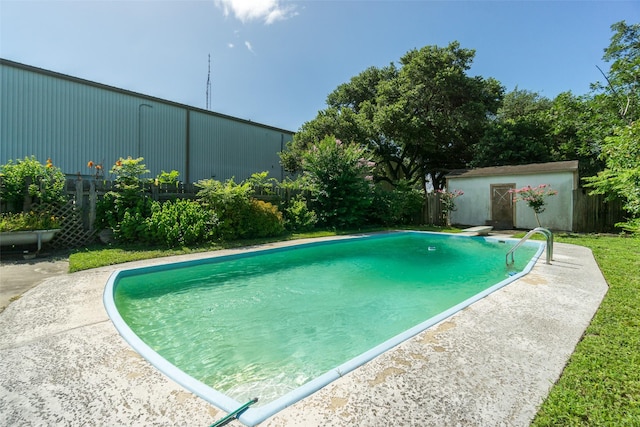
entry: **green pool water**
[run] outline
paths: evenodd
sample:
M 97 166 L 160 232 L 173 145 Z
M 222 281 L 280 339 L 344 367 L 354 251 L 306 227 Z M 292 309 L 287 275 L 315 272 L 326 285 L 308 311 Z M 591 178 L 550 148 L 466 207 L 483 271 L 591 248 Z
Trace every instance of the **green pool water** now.
M 425 233 L 399 233 L 300 246 L 281 250 L 262 251 L 251 255 L 140 274 L 132 274 L 118 279 L 114 294 L 117 310 L 134 333 L 165 359 L 192 377 L 239 401 L 245 401 L 259 395 L 261 405 L 269 402 L 410 328 L 450 308 L 523 269 L 537 251 L 537 246 L 521 246 L 515 264 L 507 268 L 504 256 L 512 244 L 489 239 L 456 237 Z

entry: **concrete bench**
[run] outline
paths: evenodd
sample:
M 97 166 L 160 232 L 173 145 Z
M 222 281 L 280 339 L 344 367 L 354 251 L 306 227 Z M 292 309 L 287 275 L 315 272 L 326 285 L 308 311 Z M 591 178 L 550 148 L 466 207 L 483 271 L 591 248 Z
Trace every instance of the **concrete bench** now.
M 463 233 L 470 235 L 476 235 L 485 236 L 494 228 L 491 226 L 477 226 L 468 228 L 462 230 Z

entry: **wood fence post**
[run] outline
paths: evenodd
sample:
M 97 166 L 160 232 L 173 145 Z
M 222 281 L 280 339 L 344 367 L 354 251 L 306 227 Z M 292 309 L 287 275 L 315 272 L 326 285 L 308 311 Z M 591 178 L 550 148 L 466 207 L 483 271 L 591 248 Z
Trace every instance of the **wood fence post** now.
M 83 197 L 83 182 L 81 178 L 78 178 L 75 182 L 75 199 L 76 205 L 79 210 L 82 210 L 84 202 Z
M 429 194 L 425 194 L 423 206 L 423 222 L 427 224 L 433 224 L 431 213 L 430 205 L 431 205 L 430 201 L 431 197 Z
M 25 191 L 25 195 L 23 203 L 23 212 L 29 212 L 31 209 L 33 200 L 29 192 L 29 188 L 32 183 L 32 179 L 30 176 L 26 176 L 25 179 L 24 187 Z
M 89 230 L 93 230 L 96 217 L 97 193 L 95 180 L 90 180 L 89 197 L 89 216 L 88 220 L 89 224 Z

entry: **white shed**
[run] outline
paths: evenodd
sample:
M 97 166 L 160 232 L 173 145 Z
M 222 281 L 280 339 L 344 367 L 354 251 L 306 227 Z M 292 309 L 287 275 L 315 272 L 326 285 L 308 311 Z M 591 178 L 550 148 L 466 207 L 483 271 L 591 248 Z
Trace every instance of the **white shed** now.
M 447 191 L 461 190 L 465 194 L 455 199 L 456 209 L 450 215 L 451 224 L 476 225 L 491 225 L 499 229 L 532 229 L 538 226 L 532 209 L 523 200 L 515 203 L 513 194 L 508 191 L 528 186 L 534 187 L 543 184 L 549 184 L 553 190 L 559 191 L 557 195 L 548 197 L 545 211 L 539 215 L 542 227 L 570 232 L 573 228 L 573 202 L 574 192 L 578 187 L 578 160 L 511 166 L 502 166 L 453 171 L 446 176 Z

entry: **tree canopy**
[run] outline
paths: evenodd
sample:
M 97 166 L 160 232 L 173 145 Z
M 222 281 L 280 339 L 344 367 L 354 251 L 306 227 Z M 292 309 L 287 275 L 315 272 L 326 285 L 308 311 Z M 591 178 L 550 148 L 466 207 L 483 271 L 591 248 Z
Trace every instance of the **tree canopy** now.
M 299 170 L 301 155 L 306 148 L 331 134 L 343 141 L 361 144 L 373 154 L 376 162 L 375 180 L 395 185 L 402 180 L 423 188 L 428 176 L 439 189 L 444 183 L 444 175 L 451 169 L 464 167 L 471 160 L 473 143 L 482 135 L 491 115 L 496 113 L 504 90 L 495 79 L 467 76 L 475 51 L 461 48 L 456 41 L 445 47 L 429 46 L 407 52 L 400 60 L 400 68 L 392 64 L 383 68 L 370 67 L 347 83 L 341 85 L 327 97 L 328 108 L 319 112 L 315 119 L 304 124 L 282 155 L 283 165 L 290 171 Z
M 611 132 L 601 144 L 601 158 L 607 167 L 595 176 L 586 179 L 587 185 L 593 189 L 592 193 L 605 194 L 611 197 L 619 197 L 625 200 L 625 209 L 629 215 L 629 220 L 622 226 L 636 232 L 640 232 L 640 61 L 640 24 L 628 25 L 623 21 L 612 25 L 613 35 L 609 46 L 605 51 L 604 60 L 612 63 L 606 85 L 595 86 L 605 91 L 594 98 L 593 104 L 602 115 L 607 118 L 607 124 Z
M 609 45 L 604 52 L 603 60 L 611 63 L 609 74 L 605 75 L 606 85 L 599 83 L 594 84 L 594 89 L 604 89 L 606 94 L 603 98 L 604 104 L 616 112 L 621 120 L 629 125 L 640 117 L 640 24 L 629 25 L 623 20 L 612 25 L 611 28 L 614 32 Z
M 506 94 L 496 116 L 491 122 L 480 139 L 474 146 L 474 153 L 470 165 L 476 167 L 524 164 L 538 162 L 547 162 L 552 160 L 552 144 L 551 126 L 548 114 L 552 101 L 534 92 L 516 89 Z
M 445 173 L 457 168 L 520 164 L 552 161 L 579 160 L 581 177 L 598 176 L 589 181 L 594 191 L 626 197 L 632 214 L 638 216 L 633 199 L 639 188 L 632 168 L 640 168 L 639 164 L 626 162 L 615 154 L 617 148 L 631 157 L 639 155 L 631 148 L 638 144 L 637 122 L 640 117 L 640 24 L 629 24 L 622 21 L 611 25 L 613 34 L 602 58 L 611 66 L 606 73 L 601 69 L 605 82 L 593 83 L 591 93 L 579 96 L 567 91 L 549 99 L 531 91 L 516 89 L 506 94 L 503 86 L 495 79 L 468 75 L 476 52 L 452 41 L 447 47 L 431 46 L 410 50 L 395 64 L 380 68 L 371 67 L 335 89 L 327 98 L 327 108 L 319 112 L 316 118 L 304 124 L 281 156 L 285 169 L 299 172 L 304 151 L 330 134 L 347 143 L 357 144 L 369 152 L 376 163 L 373 180 L 394 186 L 400 183 L 424 190 L 426 180 L 430 179 L 436 189 L 443 188 Z

